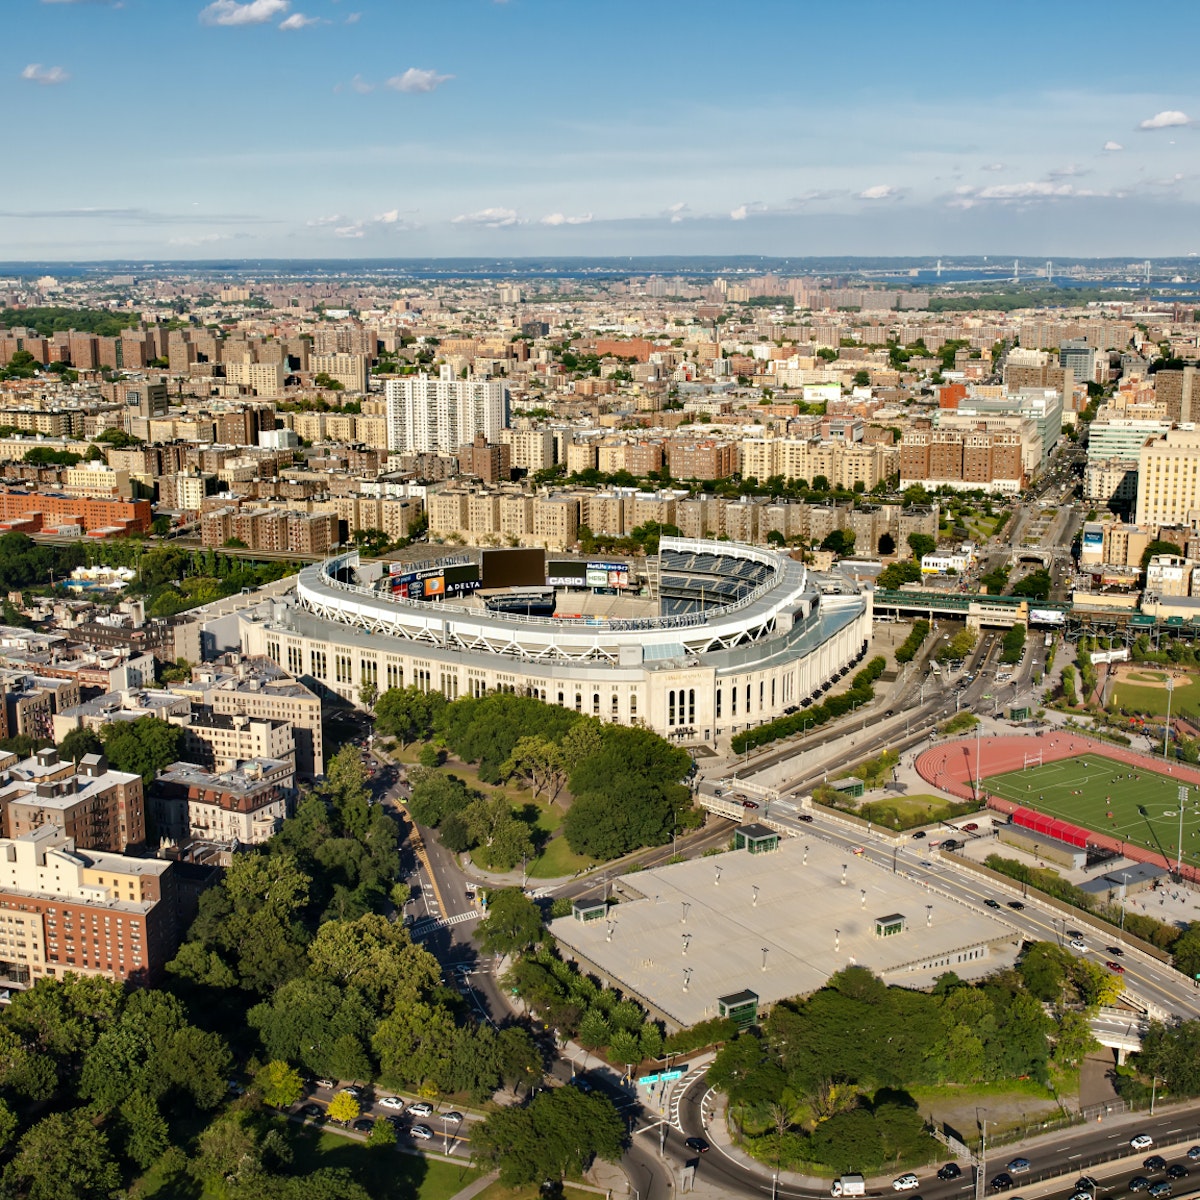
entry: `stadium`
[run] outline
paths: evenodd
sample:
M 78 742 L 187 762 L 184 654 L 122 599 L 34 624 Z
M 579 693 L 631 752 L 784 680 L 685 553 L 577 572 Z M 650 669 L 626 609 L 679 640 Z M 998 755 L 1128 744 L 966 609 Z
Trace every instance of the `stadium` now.
M 816 577 L 787 555 L 736 543 L 663 537 L 658 554 L 646 560 L 638 587 L 628 562 L 547 561 L 543 550 L 487 550 L 419 564 L 363 563 L 355 551 L 302 569 L 292 595 L 238 618 L 242 651 L 270 657 L 286 670 L 357 705 L 364 689 L 416 686 L 454 698 L 500 690 L 530 695 L 607 720 L 643 725 L 682 743 L 708 744 L 808 704 L 863 659 L 871 630 L 871 594 L 838 577 Z

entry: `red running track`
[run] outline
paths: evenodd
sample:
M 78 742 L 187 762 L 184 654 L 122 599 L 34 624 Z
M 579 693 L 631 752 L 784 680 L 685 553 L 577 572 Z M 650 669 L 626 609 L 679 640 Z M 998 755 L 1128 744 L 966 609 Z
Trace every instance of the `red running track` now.
M 963 799 L 972 799 L 978 752 L 980 778 L 1022 769 L 1027 755 L 1040 752 L 1045 763 L 1090 753 L 1161 774 L 1164 766 L 1153 757 L 1123 747 L 1060 730 L 1047 730 L 1034 735 L 985 737 L 978 739 L 962 739 L 933 746 L 920 754 L 915 764 L 920 776 L 937 789 Z M 1151 863 L 1174 871 L 1174 861 L 1148 848 L 1135 845 L 1096 831 L 1088 830 L 1090 844 L 1125 856 L 1136 861 Z M 1166 766 L 1166 772 L 1183 783 L 1200 787 L 1200 769 L 1179 763 Z M 1037 808 L 1030 804 L 1020 805 L 988 794 L 985 801 L 990 809 L 1009 815 L 1019 807 Z M 1184 864 L 1182 871 L 1184 877 L 1196 882 L 1200 881 L 1200 870 Z

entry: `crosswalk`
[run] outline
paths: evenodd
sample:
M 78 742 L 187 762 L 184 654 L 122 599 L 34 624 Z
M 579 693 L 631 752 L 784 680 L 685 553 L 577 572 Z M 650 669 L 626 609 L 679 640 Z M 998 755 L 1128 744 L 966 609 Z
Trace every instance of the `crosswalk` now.
M 481 913 L 477 910 L 469 910 L 450 917 L 427 917 L 420 920 L 412 927 L 412 938 L 419 938 L 432 932 L 478 919 Z

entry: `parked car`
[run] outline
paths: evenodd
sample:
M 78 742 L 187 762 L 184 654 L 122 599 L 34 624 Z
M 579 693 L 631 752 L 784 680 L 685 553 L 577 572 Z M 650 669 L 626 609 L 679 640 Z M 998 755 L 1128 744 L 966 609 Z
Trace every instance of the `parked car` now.
M 403 1111 L 405 1103 L 402 1098 L 391 1096 L 385 1096 L 379 1100 L 379 1106 L 385 1109 Z
M 450 1110 L 441 1114 L 441 1119 L 446 1123 L 460 1124 L 464 1118 L 462 1113 L 454 1110 Z
M 358 1132 L 369 1133 L 373 1130 L 374 1123 L 371 1119 L 361 1118 L 354 1122 L 353 1129 Z
M 961 827 L 964 832 L 972 833 L 977 832 L 979 827 L 976 822 L 970 822 Z
M 425 1141 L 433 1139 L 434 1135 L 432 1130 L 428 1126 L 421 1124 L 413 1126 L 410 1132 L 410 1136 L 415 1139 Z
M 432 1105 L 427 1102 L 419 1101 L 408 1106 L 407 1111 L 410 1115 L 425 1117 L 432 1115 L 434 1111 Z
M 324 1110 L 318 1105 L 314 1103 L 310 1103 L 303 1106 L 300 1111 L 302 1116 L 309 1118 L 314 1118 L 323 1115 Z
M 921 840 L 926 838 L 928 836 L 924 830 L 917 830 L 912 834 L 912 838 L 916 840 Z
M 316 1086 L 319 1088 L 332 1089 L 336 1087 L 336 1081 L 319 1077 L 316 1081 Z

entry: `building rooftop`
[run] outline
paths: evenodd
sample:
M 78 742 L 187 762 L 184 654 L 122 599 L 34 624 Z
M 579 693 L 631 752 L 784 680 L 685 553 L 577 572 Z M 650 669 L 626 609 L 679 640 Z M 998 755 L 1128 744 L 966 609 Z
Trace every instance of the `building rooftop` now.
M 737 851 L 622 876 L 613 885 L 619 902 L 605 919 L 582 923 L 570 917 L 558 918 L 548 926 L 559 942 L 608 976 L 617 987 L 648 1002 L 669 1020 L 684 1027 L 717 1015 L 717 999 L 751 987 L 766 1005 L 819 989 L 834 972 L 855 963 L 872 969 L 888 982 L 925 986 L 945 970 L 967 978 L 997 967 L 990 949 L 1015 936 L 1010 925 L 925 889 L 923 877 L 893 872 L 814 837 L 783 840 L 778 850 L 760 855 Z M 879 912 L 905 916 L 908 928 L 890 937 L 877 936 L 876 923 Z

